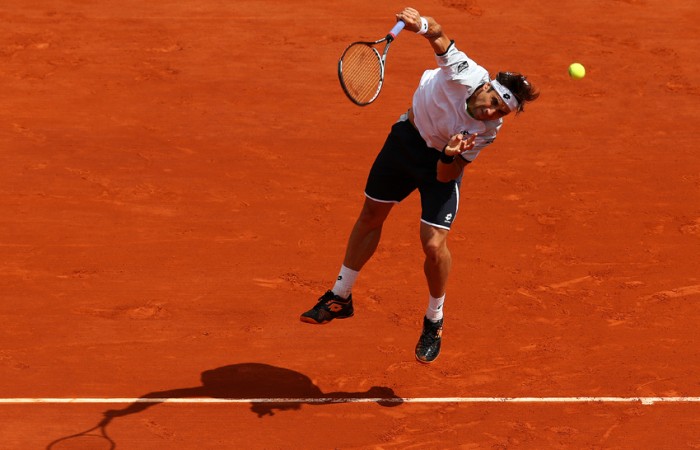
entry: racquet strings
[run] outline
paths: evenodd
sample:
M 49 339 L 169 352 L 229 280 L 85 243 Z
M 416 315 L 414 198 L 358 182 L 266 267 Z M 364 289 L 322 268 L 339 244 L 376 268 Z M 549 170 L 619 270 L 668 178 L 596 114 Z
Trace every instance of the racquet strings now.
M 346 51 L 343 57 L 341 75 L 346 91 L 351 98 L 358 103 L 363 104 L 368 103 L 375 98 L 380 88 L 382 80 L 382 66 L 381 59 L 377 51 L 369 45 L 361 43 L 357 43 L 350 46 Z

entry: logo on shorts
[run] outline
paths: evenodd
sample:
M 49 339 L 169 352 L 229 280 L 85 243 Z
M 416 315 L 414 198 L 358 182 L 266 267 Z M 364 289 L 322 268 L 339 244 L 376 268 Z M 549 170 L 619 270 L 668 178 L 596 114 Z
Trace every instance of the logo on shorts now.
M 448 213 L 445 217 L 445 222 L 450 223 L 453 217 L 453 215 L 452 213 Z

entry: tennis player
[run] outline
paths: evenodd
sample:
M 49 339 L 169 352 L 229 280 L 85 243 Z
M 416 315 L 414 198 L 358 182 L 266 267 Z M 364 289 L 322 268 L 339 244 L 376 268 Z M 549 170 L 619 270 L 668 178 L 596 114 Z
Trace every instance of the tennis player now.
M 350 235 L 343 263 L 334 286 L 321 297 L 313 308 L 301 315 L 302 322 L 318 324 L 353 316 L 352 289 L 360 270 L 373 255 L 378 245 L 383 225 L 393 206 L 417 189 L 421 199 L 420 238 L 425 257 L 424 268 L 429 294 L 429 298 L 421 335 L 415 349 L 417 361 L 430 363 L 438 357 L 441 347 L 446 284 L 453 260 L 447 246 L 447 237 L 458 211 L 459 191 L 464 168 L 474 160 L 481 151 L 493 142 L 501 128 L 504 116 L 522 112 L 525 104 L 536 99 L 540 94 L 525 77 L 519 73 L 501 72 L 492 80 L 487 70 L 477 64 L 456 47 L 433 18 L 421 16 L 416 9 L 408 7 L 395 16 L 405 23 L 405 29 L 418 33 L 427 39 L 436 55 L 437 68 L 425 71 L 413 96 L 411 108 L 394 124 L 370 171 L 366 185 L 364 205 Z

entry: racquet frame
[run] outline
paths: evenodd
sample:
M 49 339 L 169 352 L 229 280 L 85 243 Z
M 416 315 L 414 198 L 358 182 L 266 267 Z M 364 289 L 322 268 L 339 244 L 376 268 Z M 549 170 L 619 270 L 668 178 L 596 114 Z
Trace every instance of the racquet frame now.
M 351 44 L 345 49 L 338 62 L 338 75 L 341 86 L 347 97 L 354 103 L 359 106 L 365 106 L 375 101 L 381 91 L 384 81 L 386 58 L 390 45 L 397 36 L 403 29 L 406 24 L 402 21 L 396 21 L 398 22 L 384 38 L 374 41 L 358 41 Z M 373 96 L 367 101 L 362 102 L 355 99 L 351 93 L 343 78 L 343 60 L 349 49 L 356 45 L 364 45 L 370 47 L 379 61 L 380 67 L 380 79 L 376 90 Z M 387 42 L 381 55 L 374 46 L 382 43 Z

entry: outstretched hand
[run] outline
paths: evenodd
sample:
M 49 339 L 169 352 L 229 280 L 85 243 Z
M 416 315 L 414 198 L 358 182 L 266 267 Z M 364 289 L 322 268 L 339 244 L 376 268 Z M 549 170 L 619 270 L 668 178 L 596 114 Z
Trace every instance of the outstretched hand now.
M 473 149 L 475 145 L 477 134 L 466 135 L 459 133 L 460 134 L 453 135 L 450 139 L 444 150 L 445 155 L 450 156 L 456 156 Z
M 436 55 L 444 55 L 453 43 L 443 31 L 441 25 L 437 23 L 433 17 L 427 16 L 423 16 L 415 9 L 411 7 L 406 7 L 396 15 L 396 19 L 404 22 L 406 30 L 421 34 L 428 40 Z
M 410 7 L 406 7 L 405 9 L 396 15 L 397 20 L 403 21 L 405 24 L 405 29 L 415 32 L 419 31 L 421 26 L 421 16 L 419 12 L 415 9 Z

